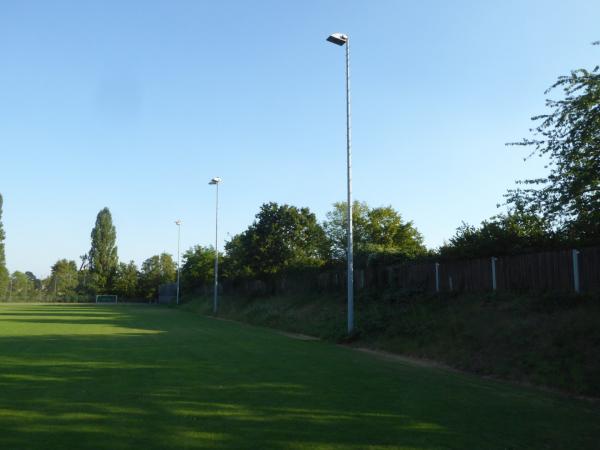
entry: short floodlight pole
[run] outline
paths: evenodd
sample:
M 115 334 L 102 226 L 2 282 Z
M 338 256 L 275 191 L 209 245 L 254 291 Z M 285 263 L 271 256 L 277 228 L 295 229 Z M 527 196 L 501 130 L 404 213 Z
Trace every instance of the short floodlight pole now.
M 349 43 L 349 36 L 339 33 L 334 33 L 327 38 L 328 41 L 339 46 L 345 46 L 346 103 L 346 117 L 347 163 L 346 167 L 347 171 L 347 330 L 350 335 L 354 330 L 354 291 L 353 286 L 354 282 L 353 257 L 353 234 L 352 211 L 353 207 L 352 202 L 352 175 L 351 140 L 351 113 L 350 90 L 350 71 L 349 60 L 350 56 Z
M 209 185 L 215 185 L 216 189 L 215 217 L 215 249 L 214 272 L 214 286 L 213 309 L 213 314 L 217 315 L 218 309 L 218 264 L 219 260 L 218 249 L 218 220 L 219 198 L 219 185 L 222 181 L 220 177 L 215 177 L 210 180 Z
M 176 304 L 179 305 L 180 295 L 180 235 L 181 223 L 182 223 L 180 219 L 179 219 L 175 221 L 175 225 L 176 224 L 178 229 L 177 252 L 177 281 L 176 300 Z

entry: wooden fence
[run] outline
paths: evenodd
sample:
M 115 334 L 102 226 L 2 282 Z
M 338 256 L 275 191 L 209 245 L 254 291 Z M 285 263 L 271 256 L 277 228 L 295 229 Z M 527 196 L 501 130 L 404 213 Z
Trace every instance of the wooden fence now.
M 414 289 L 432 292 L 505 290 L 514 291 L 545 291 L 589 293 L 600 292 L 600 246 L 580 249 L 551 251 L 535 253 L 464 260 L 455 260 L 425 263 L 409 263 L 387 267 L 360 269 L 355 271 L 355 288 L 359 290 L 365 288 L 389 288 Z M 338 272 L 318 274 L 318 288 L 328 290 L 345 288 L 345 274 Z
M 477 292 L 497 290 L 508 291 L 516 291 L 600 293 L 600 246 L 578 249 L 558 250 L 525 254 L 464 260 L 453 260 L 434 262 L 416 262 L 376 268 L 356 269 L 354 282 L 355 290 L 370 289 L 374 290 L 395 288 L 428 292 L 448 292 L 452 291 Z M 308 293 L 320 291 L 344 291 L 346 287 L 346 272 L 342 270 L 290 273 L 268 282 L 253 280 L 226 282 L 223 286 L 223 291 L 255 295 L 278 293 Z

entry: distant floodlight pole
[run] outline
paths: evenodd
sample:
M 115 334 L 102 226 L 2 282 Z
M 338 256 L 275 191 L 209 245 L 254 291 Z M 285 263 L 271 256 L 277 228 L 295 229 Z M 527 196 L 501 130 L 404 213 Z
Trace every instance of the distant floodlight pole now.
M 352 175 L 351 171 L 352 167 L 351 150 L 351 114 L 350 91 L 349 41 L 349 36 L 339 33 L 333 33 L 326 40 L 339 46 L 345 45 L 345 49 L 346 63 L 345 67 L 346 81 L 346 95 L 347 141 L 347 321 L 348 335 L 354 331 L 354 324 L 353 271 L 353 235 L 352 212 L 353 207 L 352 202 Z
M 222 180 L 218 177 L 215 177 L 210 180 L 209 185 L 216 185 L 216 193 L 215 226 L 215 252 L 214 275 L 214 290 L 213 309 L 213 313 L 217 315 L 218 309 L 218 216 L 219 194 L 219 185 Z
M 177 255 L 177 285 L 176 298 L 176 302 L 177 306 L 179 304 L 180 294 L 180 235 L 181 223 L 182 223 L 180 219 L 174 221 L 178 228 L 178 234 Z

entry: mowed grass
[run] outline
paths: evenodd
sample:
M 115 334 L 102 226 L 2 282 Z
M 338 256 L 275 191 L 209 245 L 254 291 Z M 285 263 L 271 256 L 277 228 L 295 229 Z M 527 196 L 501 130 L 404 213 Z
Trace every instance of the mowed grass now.
M 45 305 L 0 305 L 0 449 L 130 449 L 213 448 L 300 449 L 304 448 L 385 449 L 595 449 L 600 441 L 600 409 L 597 404 L 446 371 L 391 361 L 323 342 L 296 340 L 269 330 L 211 319 L 175 309 L 145 306 Z

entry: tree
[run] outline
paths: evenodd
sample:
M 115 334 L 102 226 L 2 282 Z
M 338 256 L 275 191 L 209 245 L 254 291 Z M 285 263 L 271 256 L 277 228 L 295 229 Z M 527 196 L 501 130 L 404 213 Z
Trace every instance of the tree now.
M 117 269 L 118 263 L 118 259 L 116 243 L 116 230 L 112 222 L 112 217 L 109 209 L 105 207 L 98 213 L 95 225 L 91 233 L 91 246 L 88 257 L 90 272 L 93 277 L 93 281 L 98 292 L 105 291 L 111 288 L 111 284 Z
M 75 295 L 78 282 L 78 275 L 76 262 L 72 260 L 60 259 L 51 267 L 51 276 L 47 279 L 45 284 L 46 290 L 50 295 L 61 296 Z
M 494 256 L 523 252 L 549 247 L 558 243 L 558 239 L 552 231 L 550 225 L 544 218 L 521 209 L 515 209 L 506 214 L 500 214 L 484 221 L 477 227 L 463 223 L 457 230 L 455 234 L 448 243 L 442 246 L 439 251 L 441 256 L 453 258 L 468 258 Z
M 415 228 L 412 222 L 404 222 L 400 214 L 390 206 L 371 208 L 364 202 L 354 201 L 353 206 L 353 231 L 354 249 L 357 254 L 395 254 L 410 258 L 425 254 L 427 250 L 423 243 L 423 238 L 419 231 Z M 336 259 L 346 259 L 347 239 L 347 206 L 345 202 L 338 202 L 333 205 L 334 209 L 327 213 L 327 219 L 323 224 L 332 246 L 332 253 Z
M 29 300 L 34 292 L 35 288 L 34 282 L 27 275 L 27 274 L 19 271 L 15 271 L 11 276 L 11 295 L 12 299 Z
M 140 283 L 142 294 L 145 298 L 154 299 L 158 298 L 158 289 L 161 284 L 173 283 L 176 278 L 176 265 L 171 255 L 163 252 L 162 254 L 153 256 L 145 260 L 141 267 Z
M 333 209 L 327 213 L 323 226 L 327 236 L 330 242 L 332 255 L 335 259 L 341 260 L 346 258 L 347 244 L 347 204 L 344 202 L 337 202 L 333 204 Z M 369 207 L 365 202 L 361 202 L 354 200 L 352 209 L 353 235 L 354 250 L 361 248 L 369 242 L 367 227 L 368 229 L 368 219 Z
M 78 273 L 78 285 L 77 289 L 78 293 L 89 296 L 95 294 L 96 290 L 95 275 L 91 273 L 90 268 L 89 254 L 85 254 L 80 256 L 81 264 L 80 262 Z
M 288 205 L 282 205 L 272 202 L 262 205 L 252 225 L 245 231 L 226 244 L 226 251 L 229 260 L 235 261 L 237 275 L 253 275 L 261 277 L 269 277 L 279 272 L 296 267 L 318 266 L 323 264 L 327 258 L 328 248 L 326 237 L 324 231 L 308 208 L 299 208 Z
M 131 261 L 127 264 L 122 262 L 118 265 L 114 280 L 114 289 L 116 294 L 121 297 L 133 299 L 137 297 L 138 293 L 138 286 L 139 276 L 138 269 L 134 261 Z
M 546 177 L 524 180 L 517 183 L 526 187 L 509 190 L 506 196 L 508 203 L 527 208 L 531 212 L 540 214 L 555 227 L 572 239 L 580 241 L 598 241 L 600 237 L 600 74 L 598 65 L 591 72 L 584 69 L 575 70 L 569 75 L 560 77 L 545 93 L 557 88 L 562 88 L 563 98 L 559 100 L 546 99 L 546 106 L 552 111 L 531 118 L 539 124 L 531 130 L 535 138 L 512 144 L 524 146 L 532 148 L 530 156 L 536 155 L 548 157 L 550 173 Z
M 2 219 L 2 214 L 3 198 L 0 193 L 0 297 L 4 296 L 9 284 L 9 275 L 8 271 L 6 267 L 5 252 L 5 246 L 4 242 L 5 238 L 5 233 L 3 228 Z
M 31 271 L 26 271 L 25 274 L 29 279 L 33 285 L 35 290 L 40 290 L 42 286 L 42 284 L 41 280 L 36 277 Z
M 251 252 L 253 251 L 252 240 L 247 230 L 232 237 L 225 245 L 225 256 L 222 265 L 222 272 L 224 277 L 229 278 L 249 278 L 255 275 L 255 271 L 251 263 L 252 259 Z
M 390 206 L 372 208 L 368 213 L 368 242 L 364 249 L 369 253 L 384 252 L 396 253 L 410 258 L 425 254 L 427 250 L 423 242 L 423 237 L 420 232 L 416 229 L 411 221 L 403 223 L 401 215 Z
M 183 263 L 181 269 L 181 283 L 185 291 L 207 285 L 213 281 L 214 277 L 214 266 L 215 252 L 213 247 L 204 247 L 197 245 L 186 251 L 183 255 Z

